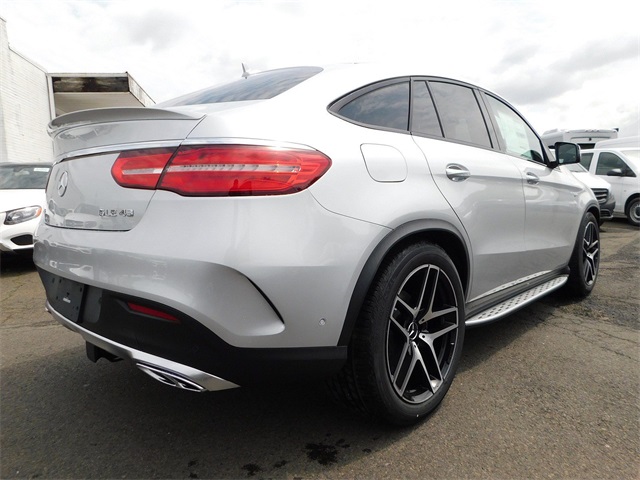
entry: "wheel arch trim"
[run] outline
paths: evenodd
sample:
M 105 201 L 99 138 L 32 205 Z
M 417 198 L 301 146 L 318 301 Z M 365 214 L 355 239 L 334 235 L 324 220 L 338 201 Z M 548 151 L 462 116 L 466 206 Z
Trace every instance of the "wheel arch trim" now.
M 640 192 L 636 192 L 628 196 L 628 198 L 626 199 L 624 208 L 625 214 L 634 200 L 638 199 L 640 196 Z
M 345 346 L 349 344 L 353 329 L 367 294 L 384 260 L 402 245 L 422 240 L 427 240 L 440 246 L 450 255 L 459 275 L 465 295 L 468 291 L 471 276 L 470 255 L 464 236 L 456 227 L 442 220 L 416 220 L 404 224 L 396 228 L 383 238 L 373 250 L 363 267 L 353 290 L 337 346 Z

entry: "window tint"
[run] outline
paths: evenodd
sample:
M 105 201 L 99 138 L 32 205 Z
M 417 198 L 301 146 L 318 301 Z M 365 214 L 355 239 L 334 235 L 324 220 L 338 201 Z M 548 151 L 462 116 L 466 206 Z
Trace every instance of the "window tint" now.
M 157 105 L 161 107 L 168 107 L 229 102 L 266 99 L 272 98 L 286 91 L 322 71 L 320 67 L 297 67 L 281 69 L 254 74 L 246 78 L 242 78 L 226 84 L 210 88 L 182 96 Z
M 432 99 L 425 81 L 415 81 L 412 86 L 413 105 L 411 129 L 413 132 L 442 137 L 442 132 Z
M 581 153 L 581 157 L 580 164 L 586 168 L 588 170 L 589 170 L 593 155 L 593 153 Z
M 504 103 L 491 96 L 486 96 L 496 127 L 502 150 L 511 155 L 539 162 L 544 162 L 544 157 L 541 142 L 533 131 L 518 114 Z
M 481 111 L 474 94 L 470 88 L 447 83 L 435 82 L 430 82 L 430 86 L 446 138 L 457 140 L 482 146 L 491 147 L 489 136 Z
M 360 123 L 371 125 L 403 130 L 408 130 L 409 106 L 409 82 L 402 82 L 382 87 L 359 96 L 342 107 L 337 113 L 342 116 Z
M 599 160 L 596 169 L 596 175 L 607 175 L 608 172 L 614 169 L 620 169 L 625 176 L 635 176 L 632 171 L 622 159 L 618 156 L 612 153 L 608 152 L 602 152 L 599 156 Z

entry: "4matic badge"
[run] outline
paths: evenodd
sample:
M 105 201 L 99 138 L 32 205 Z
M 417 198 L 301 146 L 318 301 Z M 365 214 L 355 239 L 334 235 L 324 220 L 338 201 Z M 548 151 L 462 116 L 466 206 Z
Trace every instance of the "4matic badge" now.
M 102 217 L 134 217 L 134 209 L 99 209 L 99 216 Z

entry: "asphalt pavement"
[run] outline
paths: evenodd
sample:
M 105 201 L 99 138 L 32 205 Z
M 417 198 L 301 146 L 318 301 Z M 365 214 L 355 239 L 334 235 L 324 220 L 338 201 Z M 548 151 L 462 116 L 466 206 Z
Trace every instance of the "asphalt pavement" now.
M 0 478 L 304 478 L 457 479 L 461 478 L 504 479 L 640 479 L 640 231 L 621 221 L 605 222 L 601 238 L 603 255 L 599 279 L 592 296 L 581 302 L 567 300 L 557 292 L 502 321 L 468 331 L 461 366 L 452 387 L 440 408 L 424 422 L 412 428 L 394 429 L 356 416 L 332 403 L 319 384 L 196 394 L 162 386 L 126 362 L 87 361 L 81 337 L 54 322 L 44 309 L 44 292 L 30 258 L 1 257 L 0 273 Z

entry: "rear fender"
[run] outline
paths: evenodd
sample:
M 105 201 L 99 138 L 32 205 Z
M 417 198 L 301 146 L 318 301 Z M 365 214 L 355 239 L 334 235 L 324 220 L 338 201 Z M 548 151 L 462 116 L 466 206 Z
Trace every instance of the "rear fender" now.
M 356 283 L 349 305 L 338 345 L 345 346 L 349 344 L 352 332 L 363 304 L 381 266 L 385 259 L 407 244 L 425 240 L 440 246 L 445 250 L 455 264 L 466 294 L 469 288 L 470 276 L 470 255 L 464 238 L 460 231 L 453 226 L 441 220 L 416 220 L 403 225 L 395 229 L 384 238 L 375 248 L 365 264 Z

